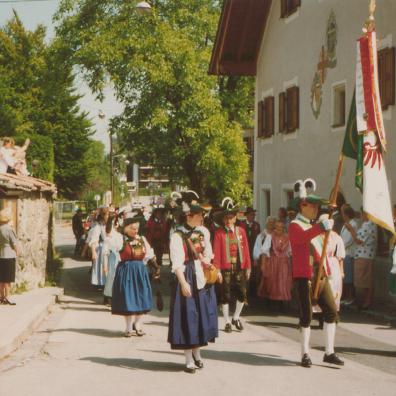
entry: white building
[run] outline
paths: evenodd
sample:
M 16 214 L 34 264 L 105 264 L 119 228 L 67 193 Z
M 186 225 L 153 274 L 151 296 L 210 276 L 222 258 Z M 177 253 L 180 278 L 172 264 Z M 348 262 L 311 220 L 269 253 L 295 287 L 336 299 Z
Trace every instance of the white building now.
M 312 177 L 318 182 L 318 194 L 329 197 L 333 185 L 355 83 L 356 41 L 362 33 L 362 26 L 368 15 L 368 0 L 225 0 L 210 68 L 212 74 L 243 74 L 256 76 L 256 103 L 254 173 L 254 197 L 261 224 L 267 215 L 276 214 L 279 207 L 287 205 L 292 193 L 293 184 L 297 179 Z M 396 167 L 396 151 L 394 95 L 395 68 L 394 63 L 394 45 L 396 41 L 396 0 L 382 0 L 377 2 L 376 20 L 381 62 L 381 76 L 383 97 L 386 101 L 384 108 L 385 125 L 390 149 L 386 157 L 390 188 L 396 185 L 396 172 L 391 171 Z M 361 205 L 361 197 L 354 187 L 354 161 L 346 159 L 341 185 L 345 198 L 358 210 Z M 396 202 L 396 186 L 392 192 L 392 201 Z

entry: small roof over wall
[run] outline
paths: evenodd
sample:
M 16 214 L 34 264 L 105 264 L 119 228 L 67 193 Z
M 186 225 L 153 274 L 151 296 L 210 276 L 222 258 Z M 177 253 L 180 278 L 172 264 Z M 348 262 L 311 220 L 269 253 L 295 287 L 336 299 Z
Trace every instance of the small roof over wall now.
M 257 59 L 271 6 L 272 0 L 224 0 L 223 6 L 209 69 L 209 74 L 220 75 L 246 75 L 255 76 L 257 69 Z
M 52 195 L 56 193 L 57 191 L 56 185 L 48 181 L 46 181 L 27 176 L 20 176 L 12 174 L 6 173 L 0 173 L 0 191 L 8 192 L 9 191 L 39 192 L 43 192 L 48 193 Z

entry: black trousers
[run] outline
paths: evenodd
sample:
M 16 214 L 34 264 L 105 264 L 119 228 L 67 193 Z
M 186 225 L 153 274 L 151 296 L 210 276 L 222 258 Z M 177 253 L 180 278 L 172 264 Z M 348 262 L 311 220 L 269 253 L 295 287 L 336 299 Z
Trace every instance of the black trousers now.
M 154 251 L 158 265 L 162 266 L 163 260 L 164 248 L 164 244 L 161 242 L 156 242 L 154 241 L 152 245 L 152 247 Z
M 300 327 L 309 327 L 312 319 L 312 289 L 311 280 L 304 278 L 299 278 L 294 281 L 299 303 L 300 321 Z M 323 278 L 318 298 L 318 304 L 322 311 L 325 323 L 334 323 L 338 321 L 337 309 L 331 287 L 327 278 Z
M 223 283 L 220 286 L 220 300 L 221 304 L 228 304 L 231 302 L 231 298 L 234 297 L 241 302 L 247 303 L 247 285 L 245 271 L 240 269 L 234 270 L 222 270 Z

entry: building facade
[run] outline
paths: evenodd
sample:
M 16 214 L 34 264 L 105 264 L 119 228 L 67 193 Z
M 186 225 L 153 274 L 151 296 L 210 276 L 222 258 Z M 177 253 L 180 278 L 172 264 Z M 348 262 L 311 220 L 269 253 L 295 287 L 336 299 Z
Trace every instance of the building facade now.
M 318 194 L 328 197 L 333 185 L 355 84 L 356 52 L 356 41 L 362 33 L 362 27 L 368 15 L 368 0 L 225 0 L 209 69 L 210 74 L 243 75 L 256 75 L 254 146 L 254 201 L 262 226 L 267 215 L 275 215 L 280 206 L 287 206 L 293 195 L 293 186 L 296 180 L 312 176 L 318 183 Z M 396 165 L 394 128 L 395 124 L 395 60 L 396 26 L 393 22 L 396 16 L 396 2 L 391 0 L 378 1 L 376 15 L 379 56 L 379 66 L 385 125 L 390 149 L 386 158 L 392 201 L 396 203 L 396 175 L 392 170 Z M 361 205 L 361 196 L 354 187 L 355 162 L 346 158 L 341 183 L 341 190 L 346 199 L 357 210 Z
M 287 2 L 276 0 L 272 3 L 257 59 L 255 151 L 254 195 L 261 222 L 270 214 L 276 214 L 278 206 L 287 206 L 292 194 L 293 185 L 296 180 L 311 177 L 317 181 L 319 194 L 328 198 L 334 183 L 336 171 L 355 85 L 356 51 L 356 41 L 362 33 L 362 26 L 368 15 L 368 0 L 306 0 Z M 396 173 L 392 171 L 396 165 L 396 151 L 394 95 L 395 70 L 394 65 L 394 46 L 396 42 L 396 2 L 389 0 L 379 1 L 376 15 L 379 56 L 381 95 L 383 102 L 385 126 L 390 149 L 386 156 L 388 175 L 393 202 L 396 202 L 396 191 L 392 191 L 392 186 L 396 186 Z M 347 200 L 357 210 L 361 205 L 361 196 L 354 186 L 355 164 L 353 160 L 345 159 L 341 182 L 341 190 Z M 291 4 L 290 8 L 285 10 L 285 3 Z

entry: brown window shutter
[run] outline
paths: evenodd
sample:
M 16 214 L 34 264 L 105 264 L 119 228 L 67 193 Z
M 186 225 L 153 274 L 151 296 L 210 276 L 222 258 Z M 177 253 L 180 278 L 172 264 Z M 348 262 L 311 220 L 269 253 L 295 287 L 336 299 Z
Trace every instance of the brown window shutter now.
M 286 92 L 287 96 L 287 132 L 293 132 L 299 128 L 299 87 L 294 87 L 288 88 Z
M 261 137 L 263 133 L 263 106 L 264 102 L 263 101 L 259 101 L 258 103 L 258 107 L 257 111 L 258 116 L 257 135 L 257 137 Z
M 267 128 L 266 133 L 267 131 L 267 136 L 272 136 L 274 133 L 274 101 L 274 96 L 271 96 L 267 98 L 267 107 L 266 111 L 267 119 Z
M 281 18 L 283 18 L 287 17 L 288 13 L 288 0 L 281 0 Z
M 383 69 L 384 75 L 383 74 L 384 80 L 383 84 L 384 100 L 383 104 L 387 107 L 395 104 L 395 48 L 391 47 L 386 49 L 384 53 L 384 65 Z
M 297 8 L 301 6 L 301 0 L 290 0 L 291 5 L 290 6 L 290 10 L 291 12 L 295 12 L 297 9 Z
M 281 133 L 285 132 L 286 128 L 286 94 L 285 92 L 281 92 L 279 95 L 279 132 Z

